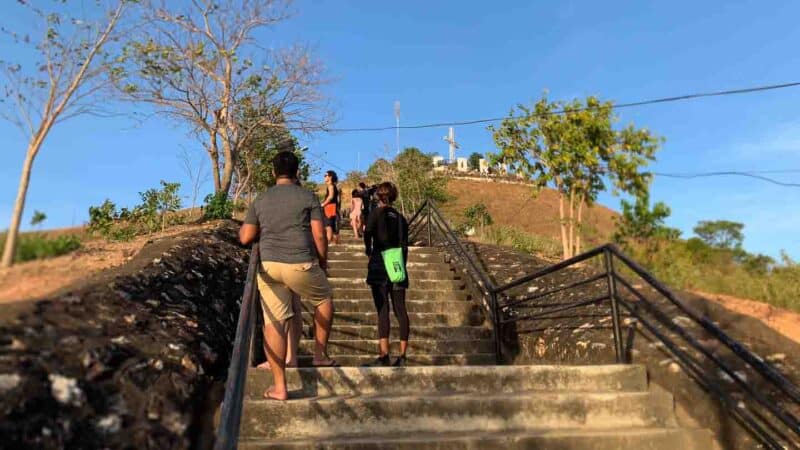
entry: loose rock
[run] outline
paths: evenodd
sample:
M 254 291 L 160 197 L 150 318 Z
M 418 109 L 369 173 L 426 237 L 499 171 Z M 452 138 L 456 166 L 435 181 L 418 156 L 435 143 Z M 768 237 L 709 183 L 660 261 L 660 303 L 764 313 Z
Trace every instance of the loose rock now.
M 82 405 L 84 401 L 84 392 L 78 387 L 77 380 L 56 374 L 50 374 L 48 377 L 51 383 L 51 395 L 59 402 L 66 405 L 70 405 L 78 407 Z

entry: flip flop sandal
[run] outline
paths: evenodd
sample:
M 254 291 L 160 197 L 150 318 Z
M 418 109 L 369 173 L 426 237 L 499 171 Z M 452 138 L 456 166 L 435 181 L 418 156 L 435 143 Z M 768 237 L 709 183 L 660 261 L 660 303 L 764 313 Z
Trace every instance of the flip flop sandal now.
M 274 401 L 278 401 L 280 402 L 288 400 L 288 398 L 286 399 L 282 399 L 274 397 L 271 395 L 271 391 L 268 390 L 264 392 L 264 394 L 262 396 L 264 399 Z
M 312 367 L 340 367 L 339 363 L 334 360 L 335 359 L 329 359 L 331 360 L 327 363 L 323 364 L 314 364 L 312 361 Z

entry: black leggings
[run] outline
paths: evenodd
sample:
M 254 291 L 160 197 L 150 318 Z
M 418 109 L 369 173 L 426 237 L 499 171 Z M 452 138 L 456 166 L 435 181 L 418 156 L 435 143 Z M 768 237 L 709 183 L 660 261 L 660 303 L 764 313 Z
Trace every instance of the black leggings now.
M 388 340 L 390 332 L 389 301 L 389 297 L 391 294 L 391 301 L 395 315 L 398 321 L 400 330 L 400 340 L 407 341 L 409 337 L 410 328 L 408 315 L 405 303 L 405 289 L 393 290 L 390 291 L 389 286 L 383 285 L 371 285 L 373 298 L 378 314 L 378 330 L 379 338 Z

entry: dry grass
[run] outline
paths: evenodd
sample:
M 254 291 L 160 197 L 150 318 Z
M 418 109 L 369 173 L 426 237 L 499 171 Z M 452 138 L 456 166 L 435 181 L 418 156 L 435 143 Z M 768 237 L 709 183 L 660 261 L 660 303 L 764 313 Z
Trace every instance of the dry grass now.
M 504 183 L 487 180 L 486 182 L 460 179 L 452 179 L 448 184 L 447 191 L 452 199 L 441 206 L 446 216 L 456 222 L 462 221 L 464 209 L 480 202 L 485 204 L 495 224 L 513 228 L 530 235 L 536 235 L 560 242 L 558 197 L 555 191 L 548 189 L 541 192 L 534 198 L 532 188 L 528 185 Z M 596 205 L 584 211 L 584 226 L 583 237 L 586 248 L 608 242 L 614 232 L 615 227 L 613 219 L 617 213 L 601 205 Z

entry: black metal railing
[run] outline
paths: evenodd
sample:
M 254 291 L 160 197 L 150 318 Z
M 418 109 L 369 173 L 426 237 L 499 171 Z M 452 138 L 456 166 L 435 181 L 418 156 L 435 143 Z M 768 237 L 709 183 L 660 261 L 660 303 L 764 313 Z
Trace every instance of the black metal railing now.
M 233 348 L 225 384 L 225 391 L 223 399 L 214 450 L 233 450 L 237 448 L 243 405 L 243 399 L 245 390 L 246 376 L 248 370 L 255 318 L 255 311 L 258 295 L 256 280 L 258 265 L 260 259 L 258 243 L 254 243 L 251 249 L 246 281 L 239 314 Z
M 558 319 L 557 313 L 602 305 L 611 317 L 616 363 L 628 362 L 622 330 L 623 309 L 629 320 L 634 319 L 654 339 L 660 342 L 689 376 L 715 397 L 736 420 L 760 443 L 769 449 L 800 448 L 800 421 L 793 410 L 800 411 L 800 389 L 768 362 L 731 337 L 709 319 L 696 313 L 655 277 L 612 244 L 604 245 L 499 286 L 495 285 L 462 243 L 432 200 L 423 203 L 409 221 L 416 236 L 424 224 L 428 244 L 444 246 L 480 289 L 483 297 L 482 303 L 491 321 L 498 361 L 502 361 L 504 328 L 515 324 Z M 572 281 L 551 283 L 552 288 L 539 290 L 548 278 L 577 268 L 581 269 L 569 274 Z M 758 375 L 759 381 L 746 379 L 743 368 Z M 579 299 L 572 301 L 560 301 L 575 294 L 577 289 Z M 679 313 L 688 323 L 677 322 L 675 313 Z M 728 387 L 721 382 L 720 373 L 728 382 Z M 560 299 L 555 302 L 549 300 L 558 295 Z M 698 332 L 708 339 L 701 340 Z

